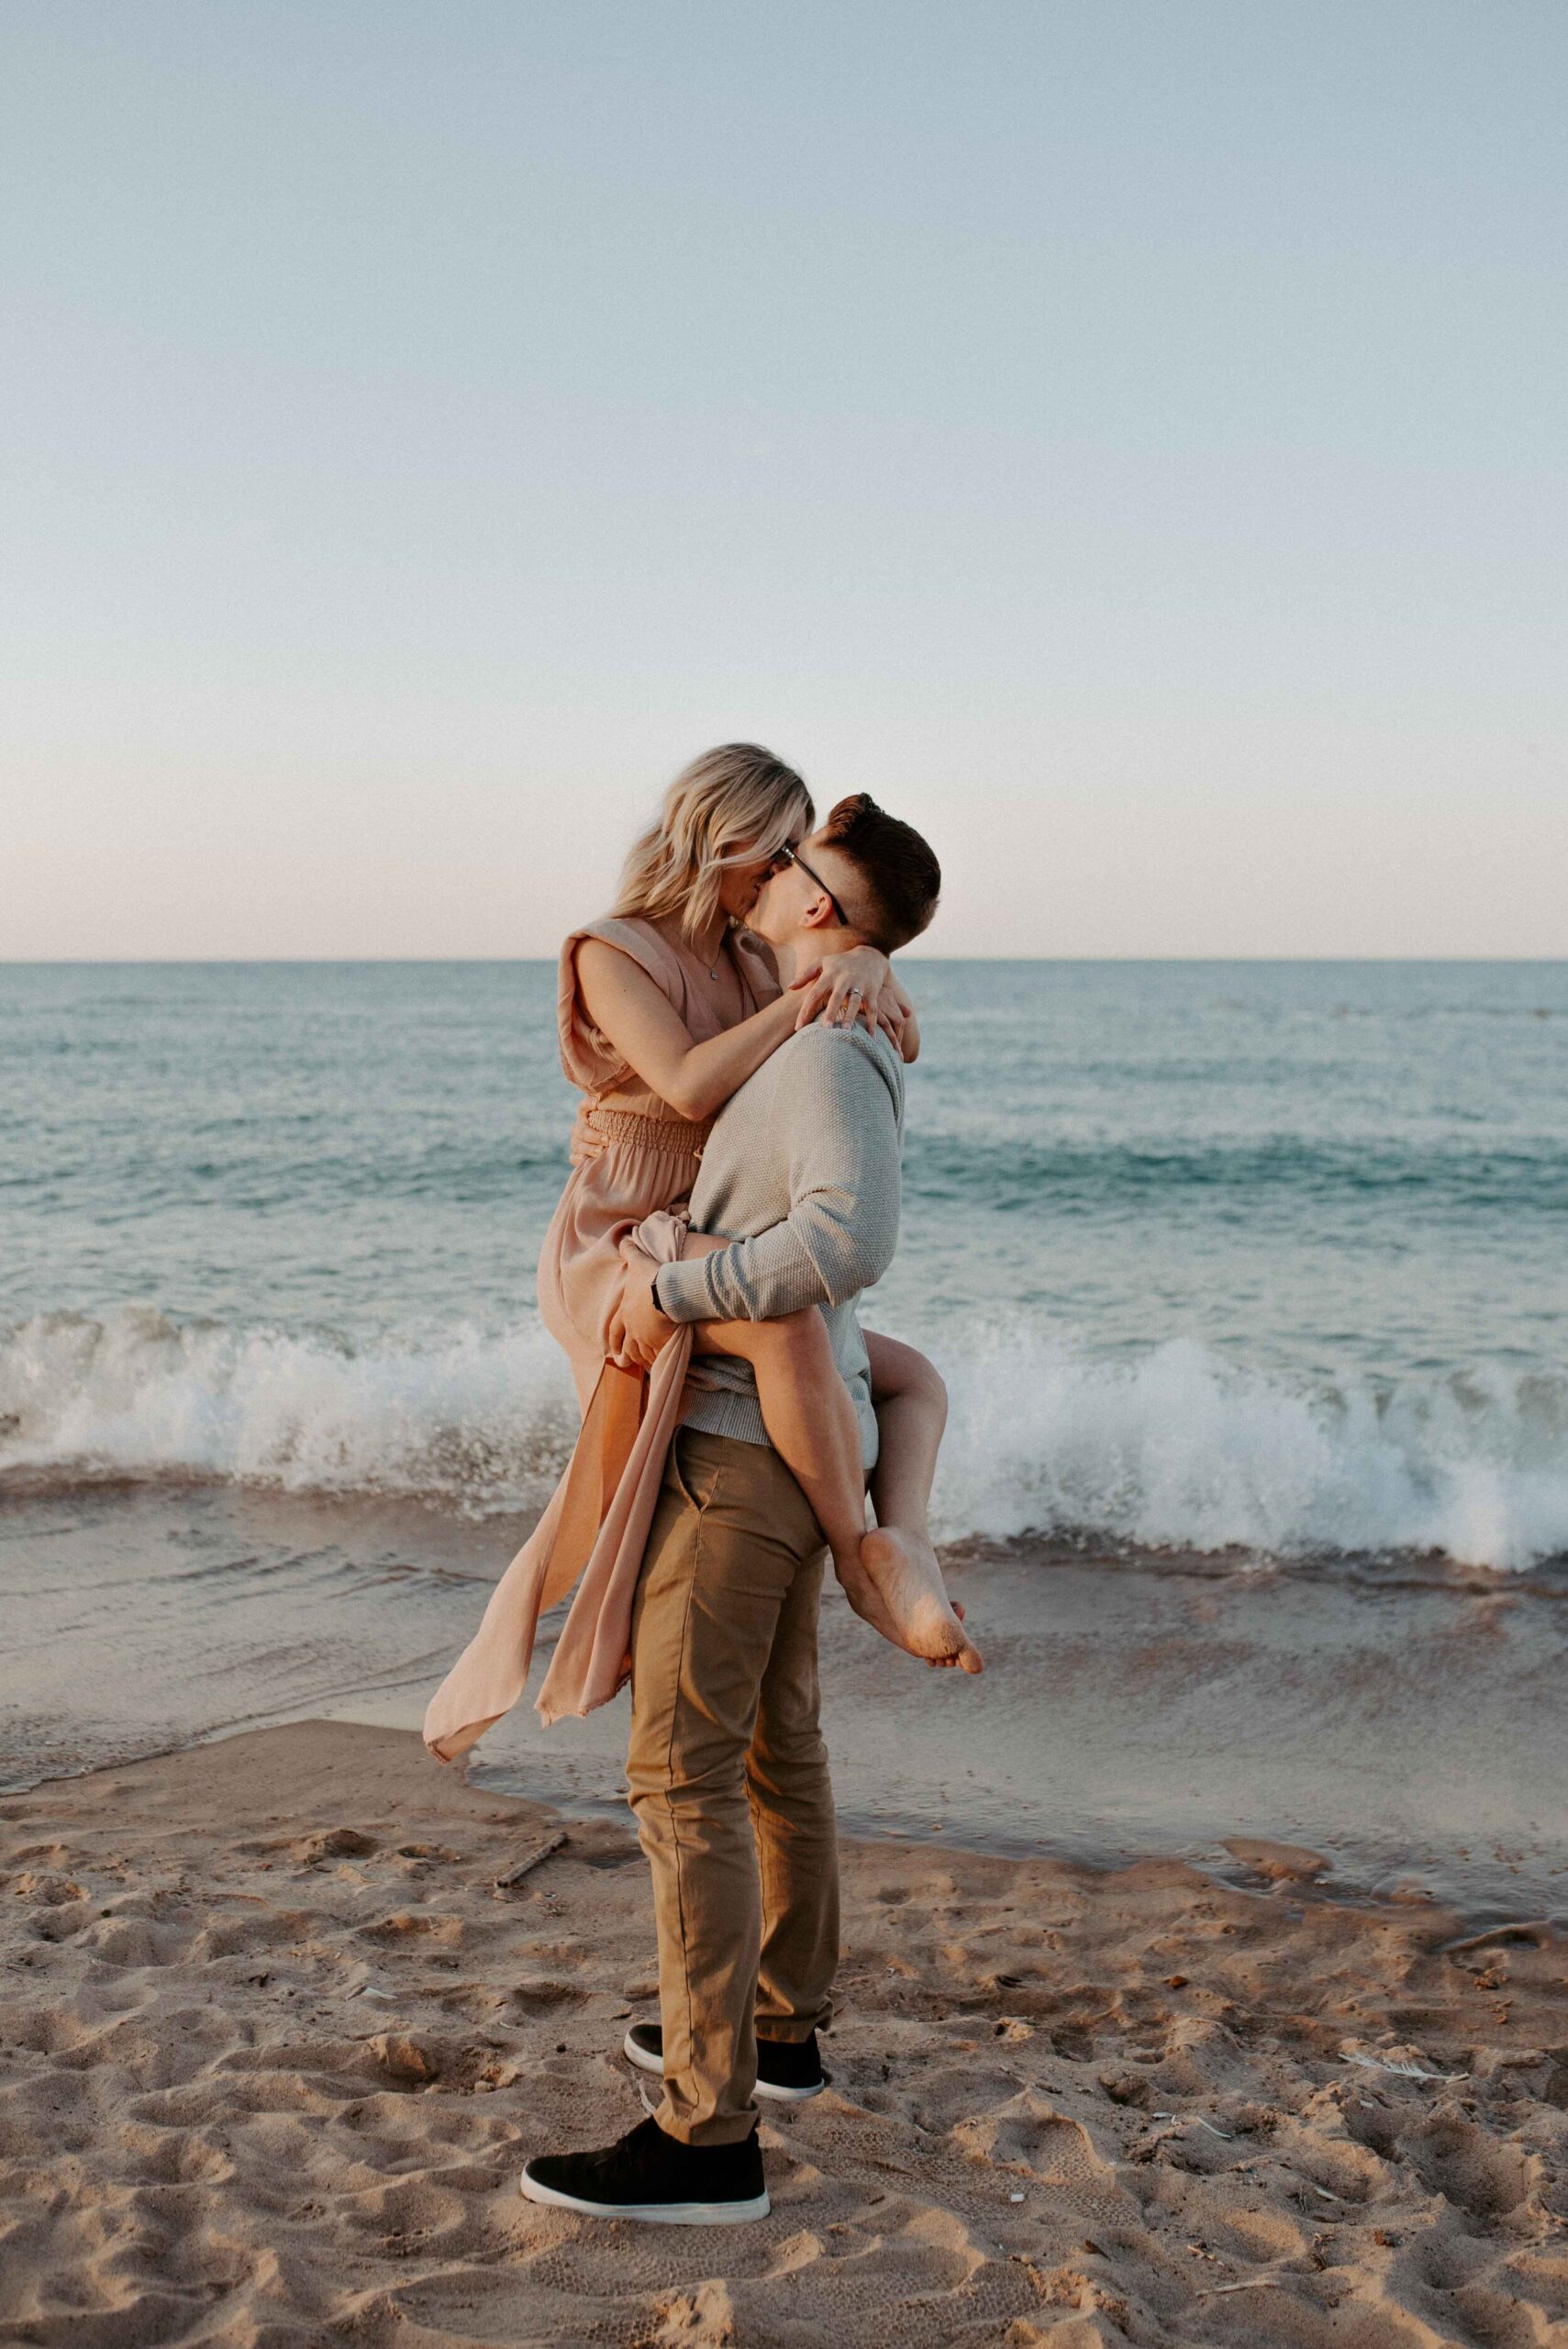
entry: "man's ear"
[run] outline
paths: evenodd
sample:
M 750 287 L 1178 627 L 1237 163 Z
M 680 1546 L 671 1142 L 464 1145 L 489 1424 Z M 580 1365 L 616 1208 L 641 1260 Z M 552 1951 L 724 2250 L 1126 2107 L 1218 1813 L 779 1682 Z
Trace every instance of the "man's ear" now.
M 826 891 L 819 889 L 812 902 L 800 917 L 801 928 L 814 930 L 828 926 L 837 926 L 837 919 Z

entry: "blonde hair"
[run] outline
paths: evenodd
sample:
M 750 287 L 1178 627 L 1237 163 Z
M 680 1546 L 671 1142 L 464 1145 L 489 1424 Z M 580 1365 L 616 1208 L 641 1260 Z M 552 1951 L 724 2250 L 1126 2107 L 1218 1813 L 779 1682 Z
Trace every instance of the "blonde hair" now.
M 717 915 L 725 869 L 773 856 L 800 828 L 810 829 L 814 813 L 810 794 L 799 774 L 761 746 L 737 742 L 711 749 L 690 763 L 667 788 L 657 822 L 636 841 L 624 863 L 614 917 L 655 920 L 676 917 L 688 941 L 699 936 Z

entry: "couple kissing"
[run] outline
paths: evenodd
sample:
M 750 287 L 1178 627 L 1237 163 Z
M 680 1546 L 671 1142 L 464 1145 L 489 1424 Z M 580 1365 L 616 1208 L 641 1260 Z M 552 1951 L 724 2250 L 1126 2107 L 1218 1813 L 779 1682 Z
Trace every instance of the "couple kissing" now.
M 818 1717 L 816 1618 L 827 1557 L 857 1615 L 930 1667 L 978 1673 L 982 1660 L 944 1586 L 927 1516 L 946 1408 L 940 1377 L 918 1352 L 861 1327 L 857 1299 L 887 1268 L 897 1240 L 906 1063 L 918 1052 L 918 1019 L 889 961 L 935 914 L 940 867 L 921 836 L 862 794 L 839 802 L 819 829 L 802 778 L 765 750 L 740 743 L 707 752 L 681 774 L 628 861 L 612 915 L 571 934 L 561 953 L 558 1012 L 562 1065 L 584 1096 L 572 1139 L 573 1171 L 539 1256 L 540 1315 L 571 1360 L 584 1420 L 575 1453 L 540 1522 L 497 1586 L 476 1634 L 430 1703 L 424 1739 L 440 1761 L 458 1757 L 522 1695 L 540 1614 L 575 1592 L 537 1701 L 543 1720 L 589 1711 L 631 1680 L 628 1787 L 653 1879 L 662 2023 L 631 2027 L 624 2052 L 663 2080 L 662 2101 L 636 2130 L 596 2153 L 537 2156 L 523 2174 L 524 2195 L 597 2215 L 706 2223 L 766 2214 L 755 2096 L 799 2099 L 825 2085 L 816 2036 L 828 2021 L 840 1940 L 834 1810 Z

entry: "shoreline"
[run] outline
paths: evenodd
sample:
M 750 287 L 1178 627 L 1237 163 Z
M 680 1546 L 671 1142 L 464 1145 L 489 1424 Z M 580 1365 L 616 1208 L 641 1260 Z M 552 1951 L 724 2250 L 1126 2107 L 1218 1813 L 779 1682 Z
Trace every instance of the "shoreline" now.
M 1446 1591 L 1456 1596 L 1525 1594 L 1568 1603 L 1568 1548 L 1536 1556 L 1528 1566 L 1496 1565 L 1456 1557 L 1438 1545 L 1373 1548 L 1296 1543 L 1275 1552 L 1236 1541 L 1205 1548 L 1183 1542 L 1145 1542 L 1087 1523 L 938 1539 L 935 1546 L 944 1564 L 961 1567 L 1027 1561 L 1049 1567 L 1091 1563 L 1104 1569 L 1224 1582 L 1235 1577 L 1329 1578 L 1369 1588 Z M 197 1503 L 225 1495 L 257 1507 L 317 1510 L 325 1517 L 398 1516 L 491 1548 L 518 1547 L 537 1523 L 540 1507 L 512 1500 L 466 1505 L 447 1489 L 295 1484 L 271 1475 L 199 1475 L 182 1469 L 132 1469 L 73 1461 L 0 1465 L 0 1510 L 16 1507 L 153 1501 Z M 547 1488 L 569 1455 L 564 1455 L 541 1480 Z
M 841 1816 L 856 1832 L 998 1856 L 1053 1855 L 1100 1866 L 1154 1854 L 1227 1872 L 1226 1841 L 1236 1834 L 1309 1847 L 1327 1857 L 1341 1897 L 1375 1899 L 1402 1889 L 1433 1895 L 1478 1924 L 1568 1913 L 1568 1720 L 1556 1695 L 1568 1666 L 1568 1609 L 1548 1578 L 1303 1571 L 1210 1558 L 1154 1564 L 1097 1545 L 989 1544 L 943 1553 L 988 1662 L 979 1681 L 929 1675 L 874 1639 L 829 1588 L 822 1614 L 823 1712 Z M 11 1790 L 126 1757 L 172 1753 L 248 1730 L 324 1715 L 415 1731 L 430 1693 L 472 1631 L 497 1569 L 529 1520 L 473 1522 L 400 1502 L 331 1501 L 215 1486 L 6 1499 L 0 1508 L 0 1603 L 13 1639 L 0 1698 Z M 542 1732 L 526 1698 L 470 1757 L 480 1784 L 589 1816 L 622 1817 L 625 1702 Z M 546 1619 L 533 1685 L 559 1626 Z
M 1390 1892 L 1346 1876 L 1330 1854 L 1265 1833 L 1229 1837 L 1204 1850 L 1141 1851 L 1102 1844 L 966 1839 L 962 1832 L 895 1818 L 869 1820 L 839 1806 L 838 1816 L 842 1844 L 889 1844 L 940 1862 L 993 1861 L 1007 1866 L 1060 1865 L 1090 1877 L 1112 1877 L 1142 1863 L 1183 1866 L 1220 1890 L 1255 1891 L 1260 1865 L 1286 1857 L 1282 1881 L 1295 1881 L 1343 1909 L 1371 1915 L 1429 1904 L 1477 1938 L 1540 1930 L 1568 1943 L 1568 1918 L 1555 1909 L 1540 1913 L 1528 1899 L 1500 1907 L 1444 1901 L 1414 1877 Z M 274 1736 L 298 1728 L 384 1731 L 419 1738 L 402 1725 L 346 1709 L 342 1712 L 230 1724 L 163 1747 L 49 1775 L 24 1785 L 0 1786 L 0 1821 L 9 1803 L 120 1772 L 173 1761 L 250 1737 Z M 519 1786 L 517 1770 L 487 1764 L 476 1747 L 453 1765 L 430 1764 L 433 1768 L 464 1772 L 462 1782 L 479 1796 L 534 1807 L 564 1829 L 631 1827 L 625 1797 L 530 1794 Z
M 1568 2318 L 1568 1988 L 1564 1943 L 1542 1927 L 1474 1933 L 1434 1901 L 1347 1903 L 1324 1892 L 1316 1854 L 1239 1843 L 1234 1883 L 1166 1858 L 1101 1869 L 885 1840 L 845 1843 L 845 1943 L 826 2097 L 762 2127 L 774 2216 L 738 2231 L 609 2229 L 522 2202 L 516 2172 L 542 2144 L 601 2142 L 640 2117 L 633 2076 L 615 2051 L 630 2014 L 652 2015 L 651 1898 L 630 1829 L 498 1795 L 432 1763 L 411 1731 L 308 1720 L 46 1783 L 0 1800 L 0 1917 L 4 1923 L 0 2320 L 9 2340 L 75 2349 L 253 2342 L 435 2344 L 680 2342 L 799 2349 L 807 2343 L 1284 2342 L 1407 2349 L 1424 2340 L 1552 2338 Z M 506 1894 L 495 1879 L 563 1826 L 567 1843 Z

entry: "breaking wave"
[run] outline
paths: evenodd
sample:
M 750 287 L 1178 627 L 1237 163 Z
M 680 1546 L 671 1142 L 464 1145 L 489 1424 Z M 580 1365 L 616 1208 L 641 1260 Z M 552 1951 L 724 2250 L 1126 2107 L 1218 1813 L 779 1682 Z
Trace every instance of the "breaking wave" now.
M 939 1536 L 947 1540 L 1085 1531 L 1141 1546 L 1284 1557 L 1435 1551 L 1464 1564 L 1515 1570 L 1568 1552 L 1568 1381 L 1490 1372 L 1415 1385 L 1351 1379 L 1312 1389 L 1233 1365 L 1195 1341 L 1172 1341 L 1128 1359 L 1102 1360 L 1026 1324 L 950 1331 L 940 1354 L 953 1406 L 936 1495 Z M 102 1317 L 41 1314 L 0 1334 L 0 1483 L 36 1490 L 104 1480 L 239 1481 L 296 1492 L 423 1497 L 477 1514 L 537 1507 L 565 1460 L 576 1421 L 570 1383 L 557 1348 L 536 1321 L 500 1334 L 462 1325 L 439 1336 L 361 1341 L 172 1318 L 148 1307 L 127 1307 Z

